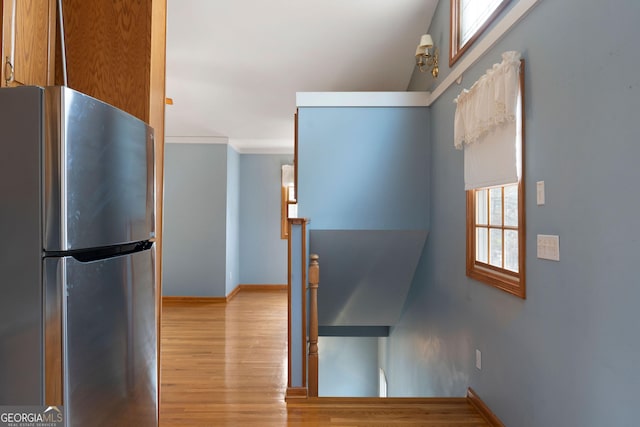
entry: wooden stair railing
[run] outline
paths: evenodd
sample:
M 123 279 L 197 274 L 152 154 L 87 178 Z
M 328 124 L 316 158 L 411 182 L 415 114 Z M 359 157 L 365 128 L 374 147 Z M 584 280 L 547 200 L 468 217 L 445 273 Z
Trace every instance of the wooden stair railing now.
M 319 256 L 316 254 L 310 254 L 310 263 L 308 271 L 309 283 L 309 340 L 308 363 L 308 393 L 309 397 L 318 397 L 318 314 L 317 295 L 319 283 Z
M 309 220 L 302 218 L 290 218 L 288 222 L 288 353 L 287 388 L 285 396 L 286 401 L 318 396 L 318 317 L 317 294 L 319 283 L 319 256 L 314 254 L 310 255 L 310 262 L 307 266 L 307 230 L 306 226 Z M 307 305 L 307 291 L 309 300 L 309 305 Z
M 302 218 L 289 218 L 288 223 L 288 379 L 285 400 L 298 399 L 306 399 L 308 395 L 307 370 L 307 344 L 308 340 L 307 319 L 307 302 L 306 297 L 307 283 L 307 231 L 306 226 L 309 220 Z

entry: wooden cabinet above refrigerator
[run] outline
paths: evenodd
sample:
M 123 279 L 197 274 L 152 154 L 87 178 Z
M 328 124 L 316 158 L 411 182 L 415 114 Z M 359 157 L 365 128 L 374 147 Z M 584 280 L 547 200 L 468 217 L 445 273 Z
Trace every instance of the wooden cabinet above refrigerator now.
M 2 6 L 2 64 L 0 86 L 38 85 L 43 86 L 54 84 L 55 64 L 54 66 L 56 23 L 56 7 L 55 0 L 4 0 Z

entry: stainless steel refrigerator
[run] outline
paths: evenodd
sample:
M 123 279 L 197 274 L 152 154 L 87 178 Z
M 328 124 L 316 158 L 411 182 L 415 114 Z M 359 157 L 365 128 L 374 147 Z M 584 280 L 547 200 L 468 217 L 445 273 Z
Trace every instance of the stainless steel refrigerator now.
M 0 88 L 0 405 L 41 405 L 62 406 L 66 426 L 157 426 L 157 322 L 154 233 L 155 188 L 153 130 L 141 121 L 107 104 L 68 88 L 58 87 Z

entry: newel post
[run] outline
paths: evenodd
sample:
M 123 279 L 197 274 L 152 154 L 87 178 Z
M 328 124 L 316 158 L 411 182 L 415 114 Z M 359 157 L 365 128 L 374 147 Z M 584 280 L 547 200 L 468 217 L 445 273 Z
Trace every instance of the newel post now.
M 317 296 L 319 281 L 319 256 L 316 254 L 310 254 L 310 263 L 308 272 L 309 278 L 309 307 L 310 311 L 309 340 L 309 350 L 308 357 L 309 369 L 308 373 L 309 393 L 310 397 L 318 397 L 318 315 Z

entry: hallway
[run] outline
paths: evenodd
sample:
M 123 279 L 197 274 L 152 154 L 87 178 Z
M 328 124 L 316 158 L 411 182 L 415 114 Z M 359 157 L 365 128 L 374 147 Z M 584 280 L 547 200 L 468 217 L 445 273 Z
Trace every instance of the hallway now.
M 435 399 L 426 403 L 387 401 L 383 404 L 362 403 L 355 400 L 317 402 L 311 405 L 290 404 L 288 409 L 284 399 L 287 376 L 287 295 L 286 291 L 251 292 L 241 291 L 229 303 L 173 303 L 164 305 L 162 324 L 162 374 L 160 426 L 365 426 L 369 425 L 408 426 L 488 427 L 485 421 L 465 399 Z

